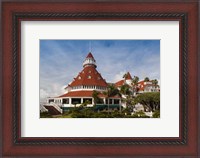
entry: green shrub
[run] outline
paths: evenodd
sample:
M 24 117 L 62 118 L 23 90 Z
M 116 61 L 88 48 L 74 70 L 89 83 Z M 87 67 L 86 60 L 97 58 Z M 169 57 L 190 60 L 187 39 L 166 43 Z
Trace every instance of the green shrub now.
M 158 110 L 153 113 L 153 118 L 160 118 L 160 111 Z
M 48 112 L 41 112 L 40 114 L 40 118 L 52 118 L 52 114 L 51 116 Z
M 139 111 L 139 112 L 134 113 L 133 117 L 136 118 L 148 118 L 150 117 L 146 115 L 143 111 Z

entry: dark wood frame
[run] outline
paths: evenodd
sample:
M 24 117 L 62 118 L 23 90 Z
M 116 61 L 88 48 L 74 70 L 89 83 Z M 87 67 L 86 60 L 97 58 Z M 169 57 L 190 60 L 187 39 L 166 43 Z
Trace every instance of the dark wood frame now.
M 17 3 L 15 2 L 3 3 L 2 16 L 2 34 L 3 38 L 2 45 L 3 52 L 2 73 L 2 94 L 3 98 L 2 105 L 2 128 L 3 139 L 2 143 L 4 156 L 54 156 L 58 155 L 63 156 L 140 156 L 192 156 L 196 157 L 200 156 L 198 149 L 198 141 L 199 137 L 198 130 L 198 66 L 198 17 L 198 1 L 194 2 L 179 2 L 177 6 L 175 3 L 166 2 L 149 3 L 145 2 L 141 3 L 131 2 L 91 2 L 77 3 L 73 2 L 63 3 L 34 2 L 30 3 L 24 2 Z M 23 20 L 178 20 L 180 23 L 180 117 L 180 134 L 179 138 L 20 138 L 20 77 L 20 22 Z

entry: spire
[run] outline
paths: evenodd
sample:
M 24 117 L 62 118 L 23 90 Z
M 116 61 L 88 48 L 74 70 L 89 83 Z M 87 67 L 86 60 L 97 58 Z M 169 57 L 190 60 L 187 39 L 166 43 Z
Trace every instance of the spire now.
M 92 52 L 92 43 L 93 42 L 89 41 L 89 52 Z
M 125 79 L 127 80 L 131 80 L 132 78 L 129 72 L 127 72 Z
M 93 58 L 94 60 L 94 58 L 91 52 L 89 52 L 86 58 Z
M 86 57 L 86 58 L 83 63 L 83 67 L 85 68 L 87 66 L 94 66 L 96 69 L 97 65 L 96 67 L 96 61 L 93 56 L 91 52 L 89 52 L 87 56 Z

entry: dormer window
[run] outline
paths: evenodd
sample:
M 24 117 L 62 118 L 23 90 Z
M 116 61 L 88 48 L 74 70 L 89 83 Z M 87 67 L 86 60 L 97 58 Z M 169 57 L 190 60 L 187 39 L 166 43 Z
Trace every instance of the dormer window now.
M 88 79 L 91 79 L 91 76 L 89 74 Z
M 81 77 L 81 76 L 79 76 L 78 78 L 80 81 Z

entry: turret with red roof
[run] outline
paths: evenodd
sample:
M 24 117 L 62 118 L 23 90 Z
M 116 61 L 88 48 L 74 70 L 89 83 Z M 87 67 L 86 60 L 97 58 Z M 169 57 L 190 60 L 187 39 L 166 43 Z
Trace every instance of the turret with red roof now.
M 83 70 L 80 72 L 78 74 L 74 79 L 66 88 L 67 89 L 71 91 L 88 90 L 106 90 L 107 86 L 107 84 L 106 82 L 98 71 L 97 72 L 96 65 L 96 61 L 93 56 L 91 52 L 89 52 L 85 59 L 83 63 Z
M 93 56 L 91 52 L 89 52 L 86 58 L 83 63 L 83 66 L 84 68 L 88 66 L 94 66 L 96 69 L 97 65 L 96 67 L 96 61 Z

